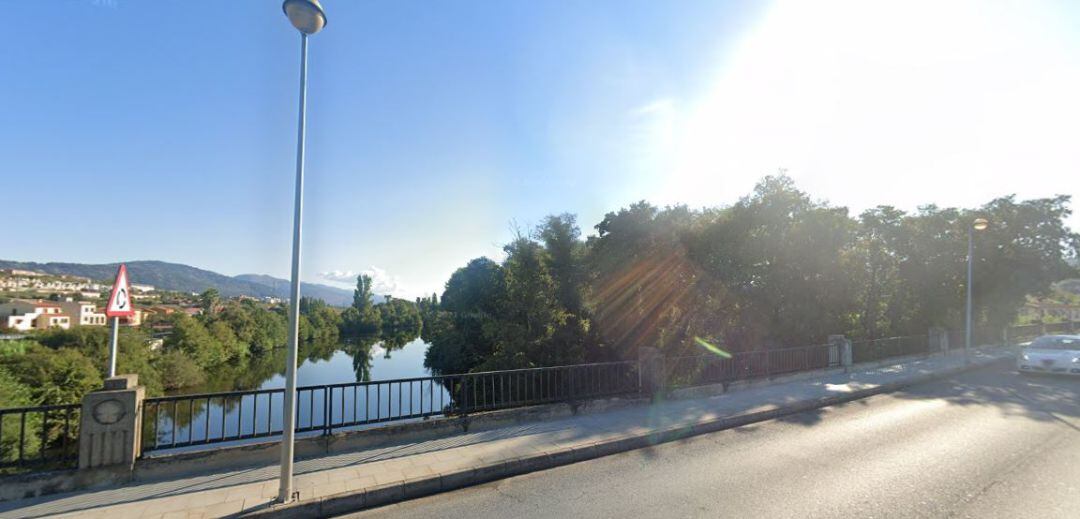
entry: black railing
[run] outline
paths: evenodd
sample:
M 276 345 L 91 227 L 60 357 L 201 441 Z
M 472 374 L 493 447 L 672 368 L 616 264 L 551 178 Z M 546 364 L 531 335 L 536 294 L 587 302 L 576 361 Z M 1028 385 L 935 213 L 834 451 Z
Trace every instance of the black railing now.
M 637 393 L 638 387 L 637 362 L 613 362 L 552 367 L 300 387 L 297 391 L 296 428 L 297 433 L 317 431 L 328 434 L 336 430 L 387 422 L 420 419 L 442 415 L 457 415 L 508 408 Z M 145 399 L 142 452 L 147 452 L 281 435 L 284 389 L 173 396 Z
M 77 464 L 78 456 L 78 429 L 81 405 L 77 404 L 57 405 L 0 409 L 0 473 L 17 472 L 25 468 L 68 468 Z
M 1073 334 L 1080 330 L 1080 323 L 1063 321 L 1064 322 L 1047 323 L 1043 324 L 1044 334 Z
M 1043 334 L 1043 325 L 1040 323 L 1034 324 L 1015 326 L 1006 328 L 1004 338 L 1005 342 L 1009 345 L 1014 345 L 1037 337 Z
M 641 393 L 638 362 L 601 363 L 300 387 L 297 391 L 296 432 L 315 434 L 390 422 L 449 416 L 516 407 Z M 268 389 L 148 398 L 143 402 L 142 453 L 277 436 L 282 433 L 284 389 Z M 708 354 L 661 359 L 669 387 L 684 387 L 767 377 L 842 365 L 841 348 L 835 344 L 741 352 L 728 355 Z M 79 404 L 0 409 L 0 469 L 35 465 L 70 466 L 77 460 Z M 929 354 L 929 335 L 914 335 L 852 342 L 853 362 L 860 363 L 893 357 Z M 1003 335 L 1006 340 L 1077 329 L 1077 322 L 1057 325 L 1036 325 L 1008 328 Z M 951 331 L 948 336 L 952 350 L 962 345 L 962 332 Z M 992 330 L 979 330 L 989 341 Z
M 801 371 L 840 366 L 840 348 L 826 344 L 809 346 L 733 353 L 728 356 L 709 354 L 668 358 L 664 360 L 668 384 L 673 387 L 686 387 L 705 384 L 725 383 L 733 381 L 768 377 Z

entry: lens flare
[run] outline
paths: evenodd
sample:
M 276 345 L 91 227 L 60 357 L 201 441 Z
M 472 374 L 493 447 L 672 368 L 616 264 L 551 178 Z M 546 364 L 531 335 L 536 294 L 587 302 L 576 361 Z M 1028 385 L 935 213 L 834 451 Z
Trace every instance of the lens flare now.
M 696 344 L 704 348 L 710 352 L 715 354 L 723 358 L 728 359 L 732 358 L 731 354 L 708 342 L 700 337 L 695 336 L 694 340 Z

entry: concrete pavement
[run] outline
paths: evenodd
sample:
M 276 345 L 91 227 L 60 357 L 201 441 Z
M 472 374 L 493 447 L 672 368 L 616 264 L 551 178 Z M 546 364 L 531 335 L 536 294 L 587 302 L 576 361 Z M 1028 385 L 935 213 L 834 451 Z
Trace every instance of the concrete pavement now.
M 458 517 L 781 517 L 871 517 L 1080 518 L 1080 379 L 1021 377 L 1010 367 L 997 366 L 852 402 L 684 440 L 406 502 L 351 515 L 352 519 Z
M 758 387 L 714 397 L 670 401 L 505 428 L 299 461 L 296 487 L 300 492 L 300 502 L 284 507 L 269 506 L 276 493 L 276 466 L 212 473 L 187 478 L 130 484 L 114 488 L 61 494 L 0 504 L 0 517 L 33 517 L 54 514 L 69 514 L 80 517 L 210 517 L 233 515 L 319 516 L 370 507 L 655 444 L 685 436 L 728 428 L 886 391 L 952 373 L 963 367 L 962 357 L 932 357 L 901 364 Z M 999 349 L 975 356 L 977 363 L 987 363 L 1009 353 Z

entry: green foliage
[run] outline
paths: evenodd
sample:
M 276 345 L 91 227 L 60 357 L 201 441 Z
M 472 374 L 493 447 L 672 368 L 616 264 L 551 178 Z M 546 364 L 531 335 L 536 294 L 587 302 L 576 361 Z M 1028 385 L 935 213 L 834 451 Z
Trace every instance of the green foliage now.
M 301 326 L 301 336 L 307 341 L 322 344 L 336 344 L 339 340 L 342 317 L 338 312 L 321 300 L 309 298 L 300 298 L 300 312 L 302 317 Z
M 7 368 L 0 359 L 0 409 L 32 406 L 36 404 L 29 386 L 23 383 L 16 377 L 7 371 Z M 0 434 L 0 461 L 6 461 L 13 460 L 17 455 L 19 432 L 16 427 L 5 427 Z M 36 434 L 31 437 L 24 437 L 24 441 L 28 440 L 28 444 L 24 444 L 24 449 L 28 448 L 29 452 L 33 452 L 38 448 L 39 442 Z M 35 414 L 29 416 L 27 426 L 32 430 L 37 430 L 40 422 L 40 415 Z
M 37 341 L 52 349 L 57 350 L 70 348 L 78 351 L 91 360 L 102 379 L 107 376 L 109 352 L 109 330 L 104 327 L 92 327 L 80 326 L 68 330 L 56 329 L 40 332 L 34 336 Z M 147 335 L 139 329 L 123 327 L 119 329 L 117 363 L 117 373 L 138 373 L 140 383 L 146 387 L 148 395 L 155 396 L 161 394 L 163 389 L 162 381 L 153 364 L 155 355 L 147 347 Z
M 532 238 L 520 235 L 503 249 L 508 255 L 501 265 L 486 258 L 475 259 L 452 275 L 437 310 L 427 309 L 428 316 L 424 320 L 424 336 L 430 343 L 424 364 L 437 372 L 445 373 L 575 363 L 589 359 L 588 347 L 596 340 L 591 333 L 590 315 L 584 305 L 585 255 L 573 216 L 548 217 Z
M 6 363 L 0 365 L 0 409 L 31 406 L 35 404 L 30 386 L 24 384 L 17 378 L 9 372 Z
M 406 300 L 390 298 L 387 302 L 377 307 L 380 315 L 380 327 L 382 332 L 386 333 L 394 331 L 410 331 L 414 335 L 420 332 L 421 324 L 421 317 L 416 304 Z
M 0 356 L 23 354 L 30 345 L 35 342 L 23 339 L 19 339 L 17 340 L 6 340 L 0 341 Z
M 220 301 L 220 294 L 216 288 L 209 288 L 201 293 L 199 296 L 199 302 L 204 314 L 212 314 L 216 309 Z
M 223 344 L 212 337 L 202 322 L 183 313 L 174 314 L 172 320 L 173 328 L 171 333 L 165 341 L 164 347 L 166 352 L 176 351 L 181 353 L 192 360 L 199 368 L 208 369 L 229 359 Z
M 170 390 L 199 385 L 205 382 L 204 372 L 196 362 L 179 350 L 172 350 L 164 353 L 158 360 L 157 368 L 163 377 L 165 389 Z
M 582 243 L 572 215 L 549 216 L 531 237 L 520 236 L 505 247 L 506 259 L 500 264 L 481 257 L 453 273 L 438 305 L 435 297 L 417 300 L 429 349 L 424 363 L 438 373 L 634 357 L 641 346 L 656 346 L 674 355 L 698 350 L 693 338 L 700 336 L 734 351 L 823 343 L 831 333 L 863 338 L 925 333 L 932 326 L 962 327 L 969 225 L 976 216 L 989 219 L 991 228 L 974 234 L 976 327 L 1000 327 L 1011 323 L 1027 296 L 1047 294 L 1053 282 L 1078 274 L 1073 264 L 1080 253 L 1080 237 L 1065 226 L 1069 200 L 1067 196 L 1021 201 L 1012 196 L 996 199 L 977 209 L 922 207 L 913 214 L 883 205 L 852 218 L 844 208 L 813 200 L 784 175 L 764 178 L 750 194 L 729 207 L 693 211 L 683 206 L 659 208 L 642 201 L 606 215 L 596 227 L 597 235 Z
M 0 357 L 0 370 L 5 371 L 19 383 L 29 389 L 32 401 L 36 404 L 55 404 L 79 402 L 85 393 L 101 387 L 102 377 L 92 361 L 78 350 L 71 348 L 52 349 L 34 343 L 23 354 Z

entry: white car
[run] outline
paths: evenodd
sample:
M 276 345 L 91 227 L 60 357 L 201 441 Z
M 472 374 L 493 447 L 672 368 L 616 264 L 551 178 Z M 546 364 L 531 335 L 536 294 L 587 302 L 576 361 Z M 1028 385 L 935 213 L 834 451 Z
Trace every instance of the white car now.
M 1039 337 L 1021 350 L 1017 360 L 1017 366 L 1021 373 L 1044 373 L 1080 375 L 1080 335 L 1049 335 Z

